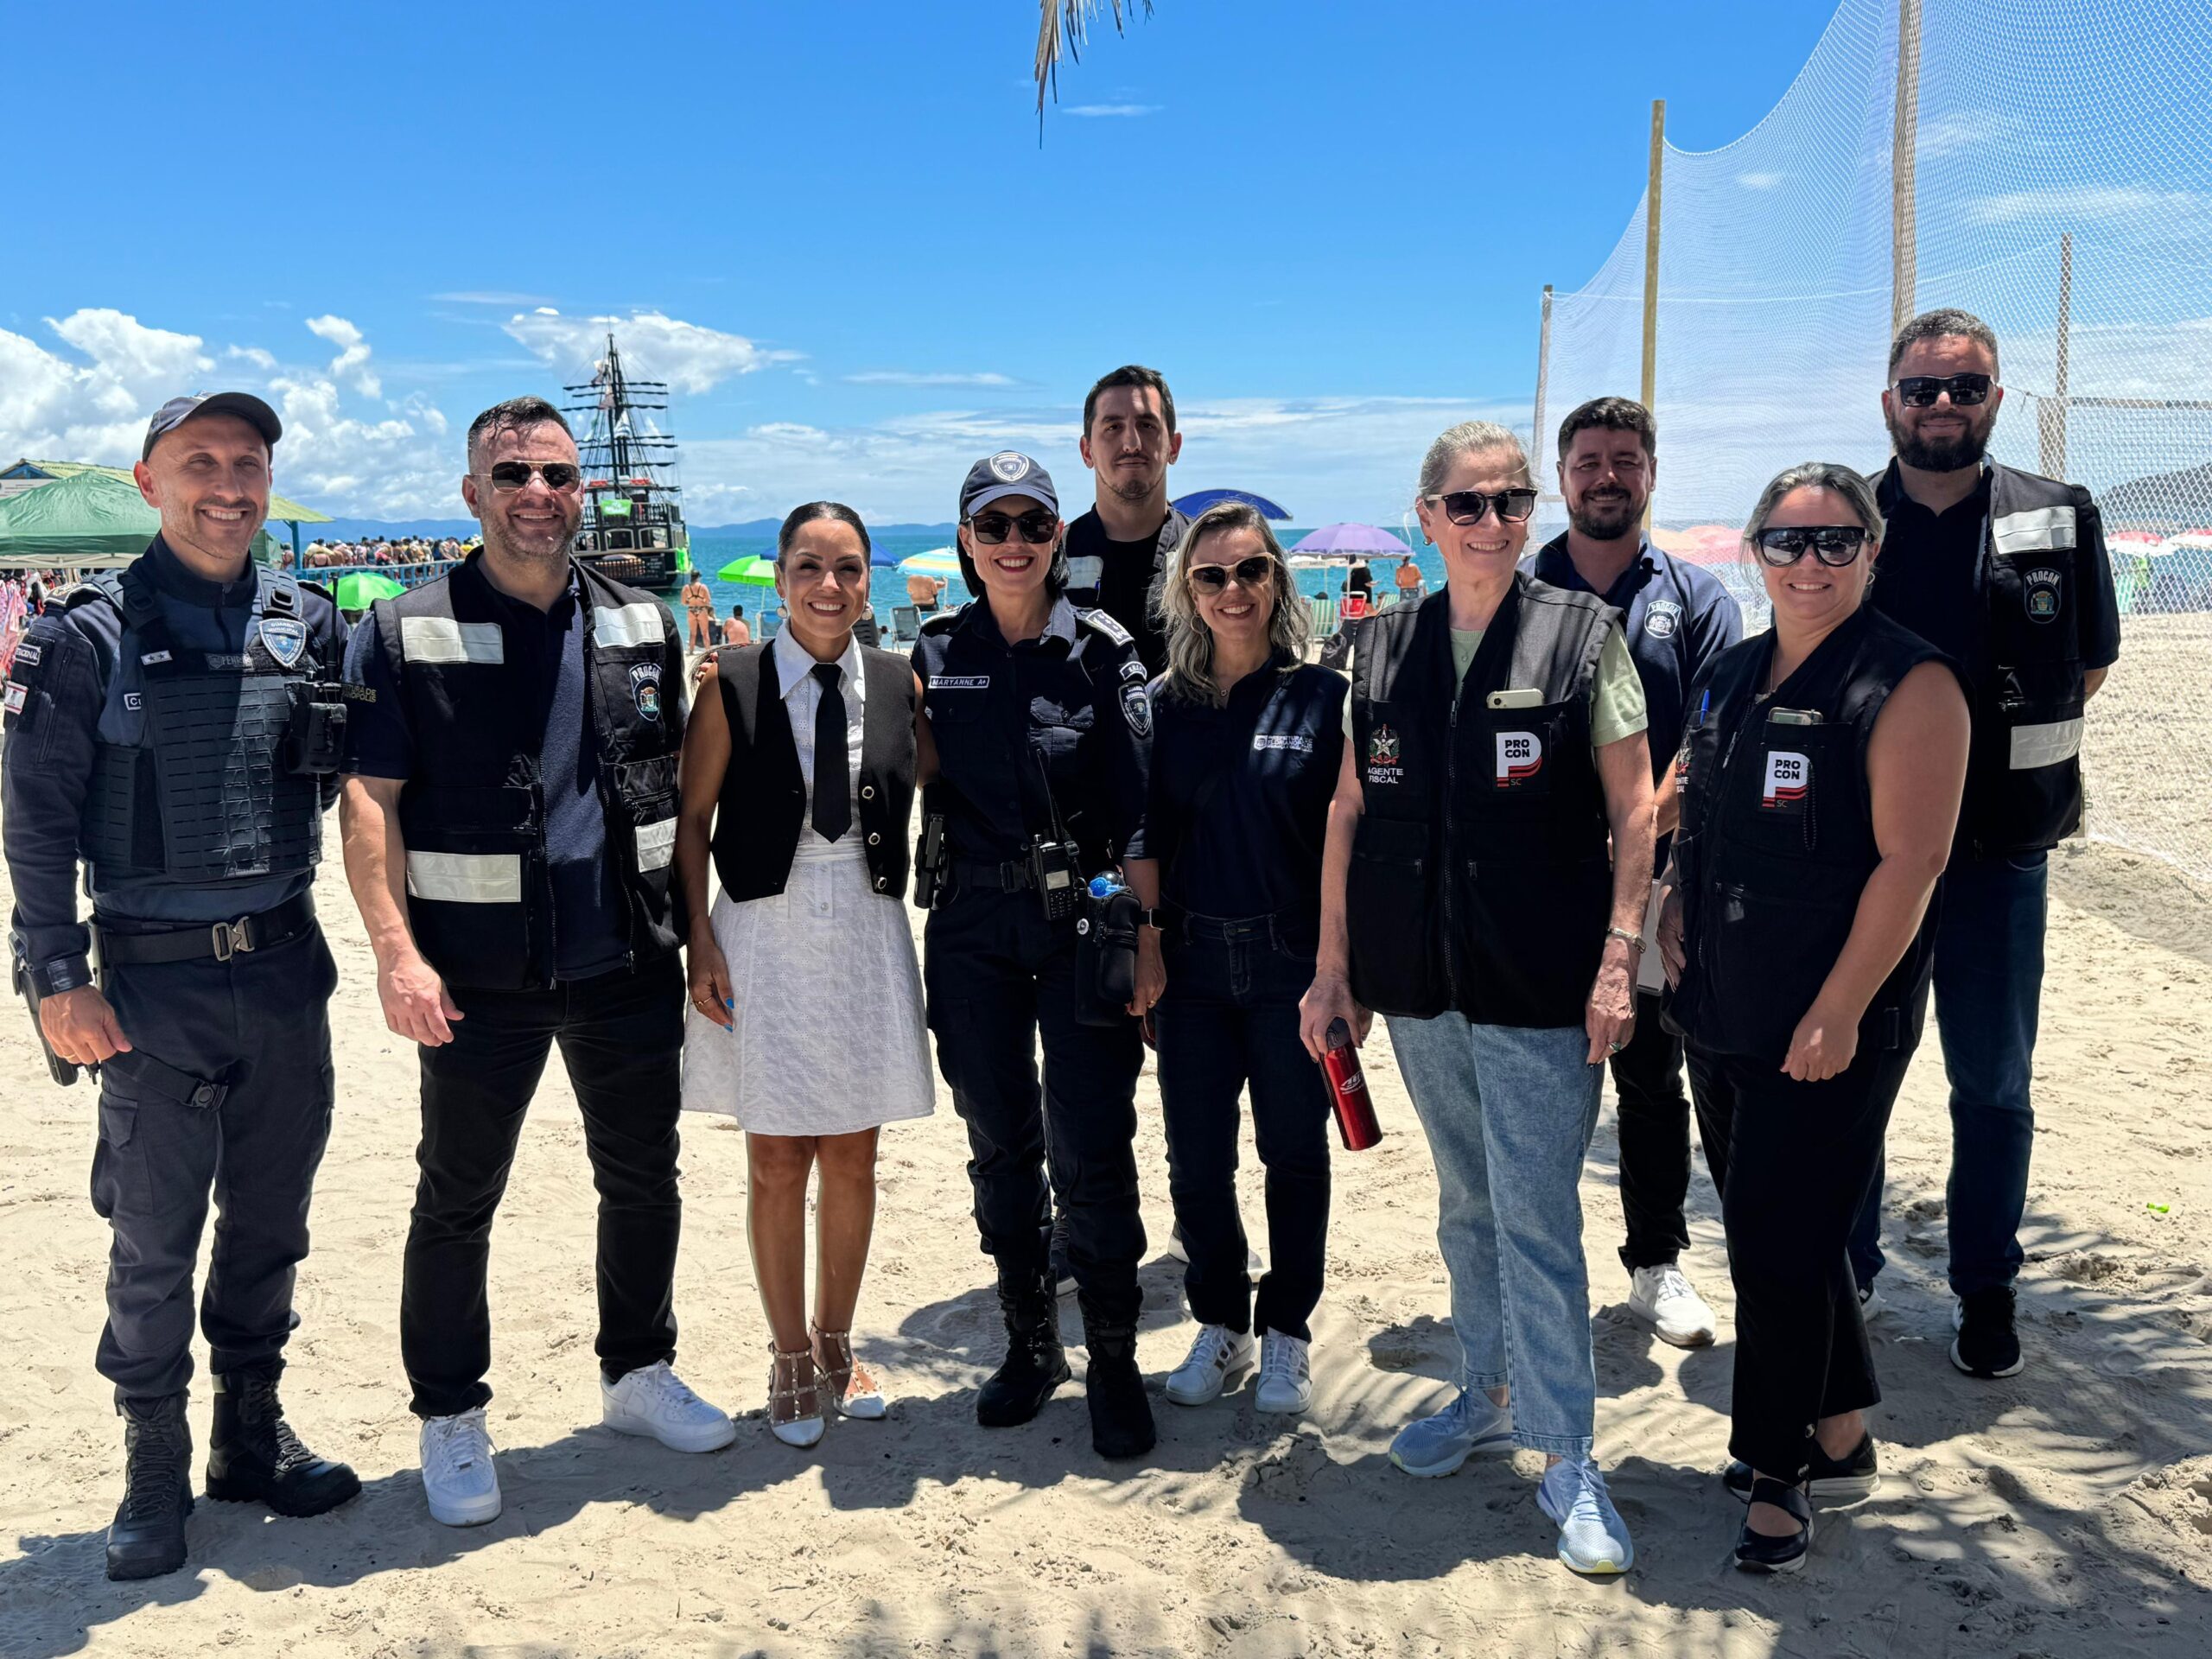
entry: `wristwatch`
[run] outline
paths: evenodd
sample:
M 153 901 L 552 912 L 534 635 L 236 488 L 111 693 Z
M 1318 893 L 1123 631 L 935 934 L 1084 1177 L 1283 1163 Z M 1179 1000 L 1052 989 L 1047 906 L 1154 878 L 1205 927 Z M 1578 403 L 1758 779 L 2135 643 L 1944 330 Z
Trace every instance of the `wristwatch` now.
M 1139 924 L 1141 927 L 1150 928 L 1157 931 L 1165 930 L 1161 912 L 1157 906 L 1141 909 L 1139 913 Z
M 1606 929 L 1607 939 L 1618 939 L 1629 944 L 1630 948 L 1639 953 L 1646 948 L 1646 943 L 1640 933 L 1612 925 Z

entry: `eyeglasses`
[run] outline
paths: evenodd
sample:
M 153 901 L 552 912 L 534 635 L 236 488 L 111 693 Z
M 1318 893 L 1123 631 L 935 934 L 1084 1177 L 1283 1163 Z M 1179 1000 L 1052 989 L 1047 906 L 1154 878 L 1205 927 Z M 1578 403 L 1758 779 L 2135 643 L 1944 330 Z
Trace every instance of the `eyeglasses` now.
M 1007 541 L 1009 533 L 1018 528 L 1021 539 L 1031 545 L 1049 543 L 1057 531 L 1058 520 L 1054 513 L 1040 509 L 1023 514 L 1018 518 L 1004 513 L 986 513 L 975 516 L 968 523 L 976 541 L 988 545 L 999 545 Z
M 1809 549 L 1821 564 L 1837 568 L 1851 565 L 1858 556 L 1869 532 L 1862 526 L 1847 526 L 1773 528 L 1760 531 L 1756 539 L 1759 556 L 1769 566 L 1780 569 L 1795 565 Z
M 1951 403 L 1957 407 L 1974 407 L 1986 404 L 1994 382 L 1992 375 L 1976 372 L 1963 372 L 1947 377 L 1924 376 L 1903 377 L 1892 387 L 1900 403 L 1909 408 L 1926 408 L 1934 406 L 1940 393 L 1948 391 Z
M 1204 564 L 1191 566 L 1186 573 L 1186 579 L 1194 590 L 1209 594 L 1218 593 L 1224 588 L 1231 576 L 1245 588 L 1255 589 L 1267 584 L 1273 575 L 1274 562 L 1268 555 L 1250 556 L 1230 566 Z
M 542 477 L 549 490 L 556 493 L 569 493 L 577 489 L 582 475 L 577 464 L 562 461 L 535 463 L 519 461 L 504 461 L 493 464 L 486 474 L 495 491 L 509 493 L 526 488 L 533 474 Z
M 1478 524 L 1493 506 L 1502 522 L 1523 523 L 1532 516 L 1539 496 L 1535 488 L 1521 486 L 1488 493 L 1472 490 L 1458 491 L 1421 498 L 1432 505 L 1440 503 L 1446 517 L 1452 524 L 1464 526 Z

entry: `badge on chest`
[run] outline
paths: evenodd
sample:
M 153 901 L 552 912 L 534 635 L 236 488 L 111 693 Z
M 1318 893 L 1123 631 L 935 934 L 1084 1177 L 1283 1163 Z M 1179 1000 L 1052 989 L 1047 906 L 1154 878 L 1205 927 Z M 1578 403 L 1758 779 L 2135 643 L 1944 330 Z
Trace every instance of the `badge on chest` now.
M 1762 809 L 1785 813 L 1802 811 L 1811 786 L 1812 769 L 1809 757 L 1802 752 L 1771 750 L 1767 753 L 1762 793 Z
M 1541 772 L 1543 763 L 1543 743 L 1539 734 L 1529 731 L 1500 731 L 1495 734 L 1494 785 L 1506 790 L 1523 785 Z

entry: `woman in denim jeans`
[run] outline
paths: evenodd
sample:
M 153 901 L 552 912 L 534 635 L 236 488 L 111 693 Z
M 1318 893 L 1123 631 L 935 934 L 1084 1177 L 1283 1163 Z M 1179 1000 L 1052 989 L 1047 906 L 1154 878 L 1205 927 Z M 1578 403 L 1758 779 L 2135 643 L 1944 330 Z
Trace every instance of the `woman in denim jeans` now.
M 1633 1033 L 1635 963 L 1651 870 L 1653 804 L 1642 692 L 1615 613 L 1595 595 L 1552 588 L 1516 572 L 1536 499 L 1524 452 L 1506 428 L 1471 422 L 1442 434 L 1424 459 L 1416 510 L 1448 574 L 1445 591 L 1364 623 L 1352 675 L 1351 726 L 1327 828 L 1318 976 L 1304 1002 L 1302 1036 L 1317 1055 L 1335 1019 L 1363 1030 L 1368 1007 L 1385 1013 L 1399 1066 L 1430 1142 L 1440 1186 L 1438 1241 L 1451 1279 L 1453 1326 L 1463 1351 L 1453 1397 L 1397 1435 L 1390 1456 L 1409 1475 L 1449 1475 L 1476 1452 L 1503 1452 L 1516 1443 L 1548 1454 L 1537 1503 L 1558 1530 L 1559 1559 L 1586 1573 L 1626 1571 L 1633 1548 L 1592 1457 L 1595 1383 L 1578 1180 L 1599 1108 L 1602 1065 Z
M 1162 871 L 1166 990 L 1153 1012 L 1174 1211 L 1187 1258 L 1185 1294 L 1199 1330 L 1185 1360 L 1166 1380 L 1166 1398 L 1185 1407 L 1210 1402 L 1255 1363 L 1254 1326 L 1260 1336 L 1256 1408 L 1294 1414 L 1311 1405 L 1308 1319 L 1321 1293 L 1330 1194 L 1326 1082 L 1300 1043 L 1299 1000 L 1313 978 L 1325 817 L 1339 764 L 1344 678 L 1303 661 L 1310 615 L 1264 517 L 1246 504 L 1224 503 L 1204 512 L 1186 531 L 1163 589 L 1169 669 L 1152 689 L 1155 721 L 1146 845 Z M 1239 1093 L 1249 1085 L 1255 1143 L 1264 1168 L 1270 1266 L 1254 1300 L 1236 1191 Z

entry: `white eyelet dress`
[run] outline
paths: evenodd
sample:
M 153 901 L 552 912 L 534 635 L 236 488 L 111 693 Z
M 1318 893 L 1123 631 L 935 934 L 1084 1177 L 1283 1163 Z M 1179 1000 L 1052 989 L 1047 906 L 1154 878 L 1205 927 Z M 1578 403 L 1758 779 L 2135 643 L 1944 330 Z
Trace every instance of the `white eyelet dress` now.
M 740 903 L 718 892 L 711 914 L 713 931 L 728 963 L 735 1005 L 734 1030 L 712 1022 L 695 1007 L 688 1007 L 683 1085 L 684 1109 L 731 1116 L 750 1133 L 794 1136 L 848 1134 L 932 1113 L 934 1095 L 918 969 L 904 902 L 874 891 L 857 800 L 864 717 L 860 652 L 849 646 L 840 664 L 848 723 L 849 788 L 855 799 L 849 829 L 834 844 L 821 838 L 811 823 L 815 725 L 821 690 L 804 650 L 780 634 L 774 642 L 779 681 L 810 798 L 784 893 Z

